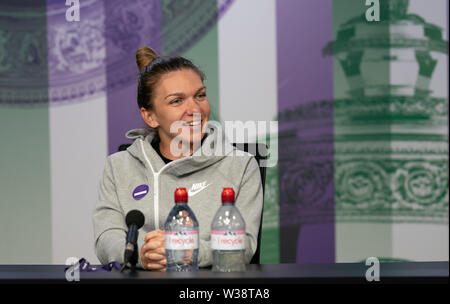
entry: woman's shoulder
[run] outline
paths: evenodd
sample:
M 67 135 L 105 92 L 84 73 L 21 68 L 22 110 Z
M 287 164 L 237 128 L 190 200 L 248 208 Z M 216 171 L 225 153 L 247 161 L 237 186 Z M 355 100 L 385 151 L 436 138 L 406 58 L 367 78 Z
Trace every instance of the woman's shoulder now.
M 251 153 L 251 151 L 246 151 L 233 147 L 233 151 L 225 157 L 229 157 L 234 161 L 239 162 L 245 164 L 246 164 L 252 161 L 252 160 L 256 160 L 254 153 Z
M 133 163 L 137 163 L 137 160 L 126 150 L 122 151 L 119 151 L 111 154 L 106 158 L 106 162 L 111 164 L 112 167 L 117 167 L 128 166 Z
M 125 159 L 129 158 L 130 155 L 128 151 L 124 150 L 126 151 L 119 151 L 111 154 L 107 156 L 107 159 L 114 162 L 117 161 L 125 160 Z
M 235 148 L 233 151 L 224 157 L 221 162 L 221 167 L 225 168 L 228 174 L 232 175 L 234 171 L 234 173 L 241 175 L 246 171 L 255 167 L 258 168 L 259 166 L 257 161 L 254 155 L 248 152 L 240 150 Z

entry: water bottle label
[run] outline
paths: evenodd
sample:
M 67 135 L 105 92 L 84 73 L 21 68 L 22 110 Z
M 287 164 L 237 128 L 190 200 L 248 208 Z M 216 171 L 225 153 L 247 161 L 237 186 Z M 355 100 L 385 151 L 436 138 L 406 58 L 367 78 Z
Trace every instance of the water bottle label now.
M 245 230 L 237 231 L 223 231 L 211 230 L 211 248 L 214 250 L 245 250 L 245 237 L 246 233 Z
M 165 230 L 165 248 L 171 250 L 181 250 L 198 249 L 198 242 L 199 232 L 198 230 L 177 232 L 173 231 L 169 231 Z

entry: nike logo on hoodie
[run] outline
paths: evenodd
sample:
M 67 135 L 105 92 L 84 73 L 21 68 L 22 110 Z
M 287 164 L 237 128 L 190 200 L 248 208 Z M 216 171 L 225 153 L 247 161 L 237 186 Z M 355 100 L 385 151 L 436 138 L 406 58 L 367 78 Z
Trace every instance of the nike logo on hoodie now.
M 188 194 L 189 196 L 193 196 L 195 195 L 206 188 L 210 185 L 211 185 L 211 183 L 207 185 L 206 186 L 206 181 L 205 181 L 201 183 L 196 183 L 192 185 L 191 189 L 188 190 Z

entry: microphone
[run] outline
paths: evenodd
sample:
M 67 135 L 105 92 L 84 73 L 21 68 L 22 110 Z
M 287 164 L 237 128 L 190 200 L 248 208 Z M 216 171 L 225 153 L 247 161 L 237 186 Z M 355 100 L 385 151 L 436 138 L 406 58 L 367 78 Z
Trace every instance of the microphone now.
M 124 255 L 124 263 L 121 272 L 129 262 L 132 269 L 134 269 L 138 260 L 138 250 L 137 245 L 138 231 L 143 225 L 145 221 L 145 217 L 144 217 L 143 213 L 138 210 L 132 210 L 127 213 L 125 220 L 128 230 L 126 238 L 126 243 Z

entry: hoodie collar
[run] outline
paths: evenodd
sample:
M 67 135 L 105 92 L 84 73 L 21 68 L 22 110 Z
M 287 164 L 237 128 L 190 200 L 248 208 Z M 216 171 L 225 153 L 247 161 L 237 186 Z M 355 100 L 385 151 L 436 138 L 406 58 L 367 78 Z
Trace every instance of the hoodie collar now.
M 141 161 L 147 169 L 151 170 L 155 173 L 159 173 L 163 169 L 167 173 L 179 176 L 197 171 L 216 163 L 236 150 L 226 138 L 220 123 L 213 121 L 209 121 L 206 129 L 207 137 L 203 142 L 201 147 L 191 155 L 165 164 L 151 145 L 151 143 L 157 134 L 156 129 L 144 128 L 146 129 L 134 129 L 127 132 L 126 137 L 134 140 L 133 144 L 126 149 L 130 154 Z

